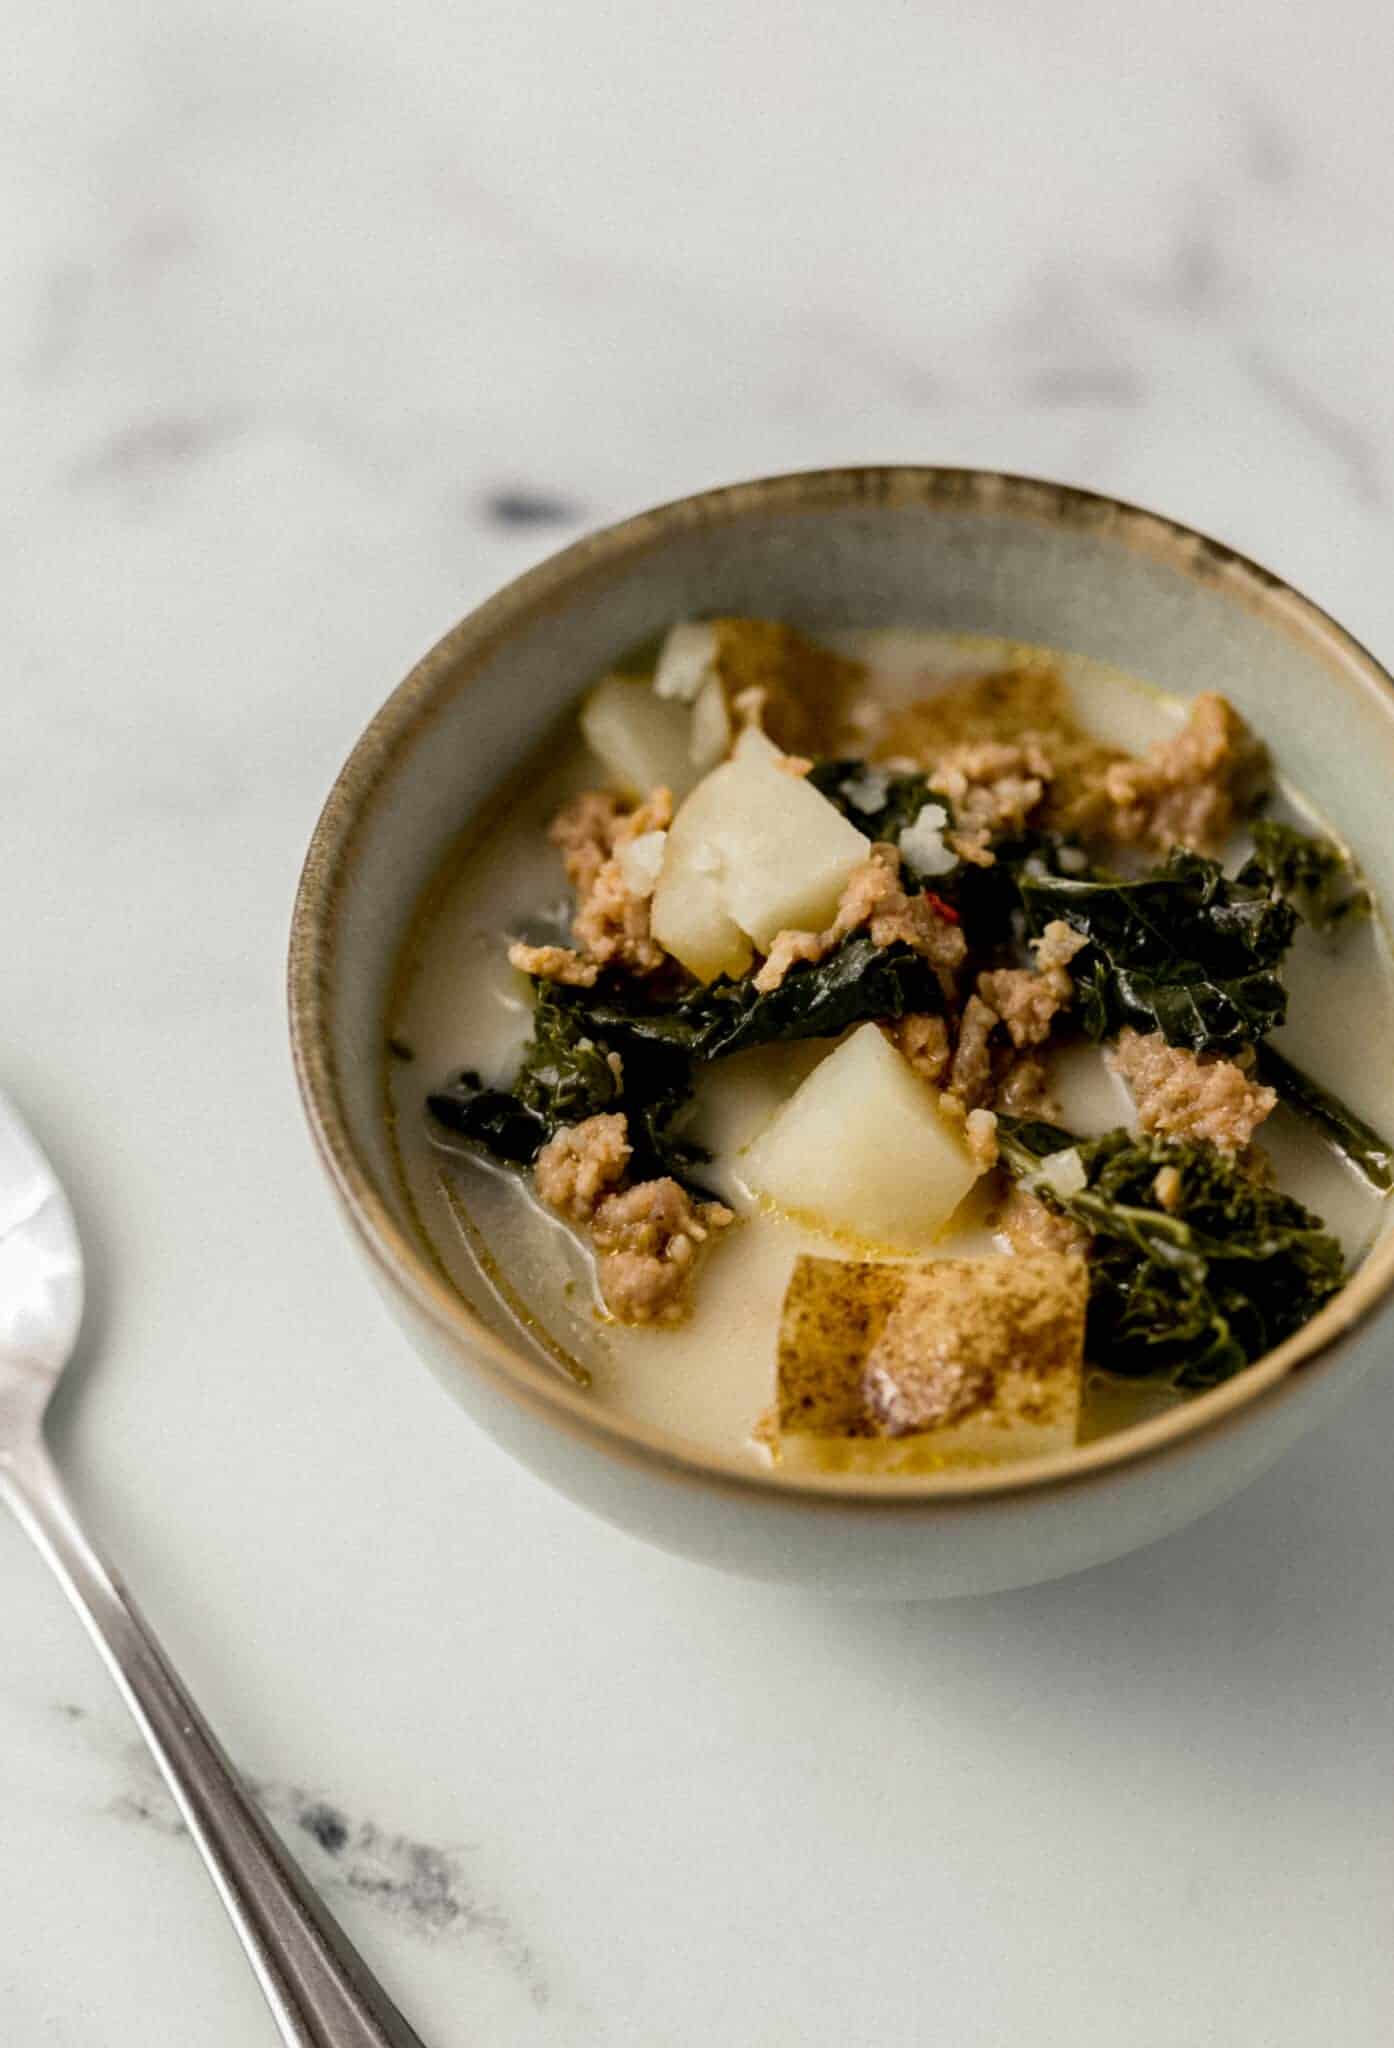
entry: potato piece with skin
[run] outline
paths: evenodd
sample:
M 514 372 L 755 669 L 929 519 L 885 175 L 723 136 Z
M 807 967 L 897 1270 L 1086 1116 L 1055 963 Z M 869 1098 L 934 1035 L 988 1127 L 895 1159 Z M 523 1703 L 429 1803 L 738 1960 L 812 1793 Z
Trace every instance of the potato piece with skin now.
M 724 961 L 737 950 L 730 936 L 732 928 L 765 952 L 782 929 L 820 929 L 831 921 L 850 873 L 869 855 L 870 843 L 815 787 L 781 767 L 781 755 L 761 734 L 743 733 L 733 758 L 712 771 L 689 796 L 675 818 L 655 899 L 652 929 L 660 944 L 703 980 L 730 969 Z
M 899 1253 L 923 1252 L 943 1230 L 982 1172 L 955 1127 L 938 1112 L 937 1092 L 917 1075 L 874 1023 L 860 1027 L 814 1069 L 744 1155 L 741 1171 L 755 1191 L 799 1219 L 867 1249 Z
M 1082 1259 L 1053 1252 L 896 1265 L 879 1265 L 800 1257 L 784 1300 L 778 1345 L 774 1450 L 781 1469 L 896 1475 L 1016 1461 L 1069 1449 L 1076 1441 L 1082 1392 L 1087 1273 Z
M 678 801 L 698 782 L 702 767 L 693 757 L 693 712 L 687 704 L 659 699 L 646 678 L 613 674 L 604 678 L 587 696 L 579 717 L 584 739 L 602 763 L 617 790 L 642 799 L 658 786 L 668 787 Z

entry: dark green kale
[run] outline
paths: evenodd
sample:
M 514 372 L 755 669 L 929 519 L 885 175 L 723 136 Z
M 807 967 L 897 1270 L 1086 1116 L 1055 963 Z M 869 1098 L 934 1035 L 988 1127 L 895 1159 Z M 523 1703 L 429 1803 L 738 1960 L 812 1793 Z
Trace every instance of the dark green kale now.
M 1062 918 L 1091 941 L 1072 963 L 1076 1018 L 1094 1040 L 1113 1038 L 1128 1024 L 1144 1032 L 1159 1032 L 1173 1045 L 1229 1057 L 1250 1045 L 1258 1047 L 1260 1075 L 1380 1192 L 1394 1186 L 1394 1149 L 1357 1115 L 1264 1042 L 1286 1016 L 1287 996 L 1278 970 L 1300 914 L 1323 929 L 1360 913 L 1369 900 L 1338 847 L 1263 819 L 1254 826 L 1255 852 L 1233 879 L 1216 862 L 1182 851 L 1174 853 L 1165 867 L 1137 881 L 1047 875 L 1029 858 L 1016 873 L 1028 930 L 1037 935 L 1052 918 Z
M 710 1161 L 710 1151 L 682 1135 L 682 1127 L 693 1111 L 690 1083 L 685 1076 L 680 1086 L 665 1094 L 624 1102 L 631 1153 L 631 1170 L 636 1180 L 673 1177 L 698 1198 L 711 1199 L 711 1190 L 702 1183 L 699 1168 Z
M 1351 1163 L 1371 1187 L 1382 1194 L 1394 1186 L 1394 1148 L 1353 1111 L 1269 1044 L 1259 1049 L 1258 1068 L 1259 1078 L 1277 1090 L 1281 1099 L 1315 1126 L 1322 1136 Z
M 428 1111 L 445 1130 L 478 1143 L 500 1159 L 527 1165 L 557 1128 L 615 1107 L 621 1085 L 603 1047 L 589 1034 L 580 1015 L 558 1000 L 550 984 L 539 986 L 532 1034 L 510 1091 L 484 1088 L 475 1073 L 462 1073 L 447 1088 L 428 1097 Z
M 1029 830 L 994 840 L 992 865 L 965 864 L 942 885 L 944 894 L 958 912 L 970 949 L 991 953 L 1011 937 L 1018 914 L 1025 920 L 1023 882 L 1032 879 L 1099 879 L 1080 848 L 1051 831 Z
M 1071 1216 L 1091 1233 L 1086 1349 L 1092 1360 L 1123 1376 L 1162 1378 L 1189 1391 L 1218 1384 L 1298 1330 L 1342 1284 L 1345 1269 L 1340 1246 L 1318 1219 L 1292 1198 L 1246 1176 L 1236 1164 L 1209 1146 L 1115 1131 L 1086 1142 L 1049 1123 L 998 1117 L 1001 1162 L 1046 1204 Z M 1078 1192 L 1061 1192 L 1070 1182 L 1041 1168 L 1052 1154 L 1075 1152 L 1087 1178 Z M 1165 1167 L 1177 1175 L 1173 1201 L 1163 1208 L 1156 1191 L 1157 1174 Z
M 806 779 L 873 841 L 897 843 L 901 832 L 913 824 L 926 804 L 938 804 L 948 812 L 948 802 L 929 788 L 928 775 L 919 771 L 897 775 L 858 758 L 816 760 Z
M 442 1130 L 476 1144 L 500 1160 L 517 1165 L 530 1165 L 550 1134 L 544 1121 L 509 1092 L 485 1087 L 475 1071 L 464 1070 L 426 1098 L 429 1113 Z
M 1284 1020 L 1287 997 L 1277 969 L 1295 930 L 1296 912 L 1264 881 L 1226 877 L 1218 862 L 1178 849 L 1164 867 L 1137 881 L 1048 875 L 1024 866 L 1018 882 L 1029 932 L 1037 936 L 1052 919 L 1062 919 L 1090 941 L 1072 964 L 1078 1020 L 1093 1039 L 1111 1038 L 1130 1025 L 1143 1032 L 1161 1032 L 1169 1044 L 1228 1055 L 1259 1041 Z
M 533 1033 L 510 1091 L 483 1088 L 475 1074 L 465 1073 L 428 1098 L 428 1111 L 444 1130 L 482 1146 L 495 1157 L 513 1164 L 529 1165 L 556 1129 L 611 1110 L 626 1113 L 636 1175 L 644 1179 L 669 1173 L 686 1181 L 706 1154 L 680 1137 L 681 1121 L 691 1090 L 687 1063 L 661 1048 L 642 1048 L 625 1056 L 594 1029 L 583 1008 L 568 999 L 578 993 L 545 982 L 538 984 Z
M 867 934 L 851 936 L 822 961 L 795 966 L 774 991 L 756 991 L 753 976 L 720 980 L 667 1003 L 638 998 L 624 985 L 586 989 L 538 982 L 533 1032 L 511 1090 L 486 1089 L 469 1073 L 428 1098 L 428 1110 L 440 1127 L 510 1163 L 529 1164 L 556 1129 L 611 1110 L 626 1114 L 636 1179 L 672 1174 L 689 1186 L 707 1153 L 681 1136 L 697 1073 L 705 1064 L 764 1044 L 839 1035 L 857 1021 L 939 1009 L 941 993 L 932 967 L 908 947 L 877 948 Z
M 1324 931 L 1370 912 L 1370 895 L 1349 855 L 1330 838 L 1306 834 L 1281 821 L 1260 819 L 1252 827 L 1253 852 L 1238 876 L 1241 881 L 1260 883 L 1292 906 L 1301 918 L 1316 930 Z
M 534 1012 L 533 1031 L 514 1082 L 514 1091 L 523 1106 L 537 1114 L 550 1130 L 614 1108 L 620 1099 L 621 1082 L 608 1056 L 610 1048 L 593 1035 L 584 1014 L 569 1003 L 560 985 L 544 982 L 538 985 Z
M 700 1065 L 769 1043 L 838 1036 L 852 1024 L 869 1018 L 894 1019 L 909 1013 L 939 1010 L 943 1003 L 934 969 L 904 944 L 880 949 L 863 933 L 851 936 L 819 962 L 795 965 L 775 989 L 760 993 L 751 974 L 734 980 L 724 977 L 665 1006 L 645 1006 L 626 994 L 568 990 L 564 999 L 586 1018 L 589 1030 L 624 1049 L 635 1044 L 667 1047 Z

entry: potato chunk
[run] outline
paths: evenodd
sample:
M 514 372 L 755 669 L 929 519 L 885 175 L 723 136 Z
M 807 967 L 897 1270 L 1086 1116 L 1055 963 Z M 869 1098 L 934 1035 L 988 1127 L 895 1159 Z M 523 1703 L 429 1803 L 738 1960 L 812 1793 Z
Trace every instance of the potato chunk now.
M 938 1236 L 982 1171 L 955 1128 L 939 1114 L 936 1091 L 920 1079 L 874 1024 L 866 1023 L 818 1065 L 749 1148 L 742 1165 L 750 1185 L 780 1208 L 870 1250 L 921 1252 Z
M 705 775 L 723 760 L 731 750 L 733 730 L 731 718 L 719 683 L 713 680 L 703 686 L 691 708 L 690 752 L 698 774 Z
M 832 921 L 850 875 L 869 855 L 870 841 L 809 783 L 764 764 L 739 763 L 738 770 L 748 780 L 745 816 L 727 841 L 727 899 L 731 915 L 762 952 L 767 952 L 781 930 L 788 929 L 818 930 Z
M 911 1474 L 970 1465 L 1010 1462 L 1068 1449 L 1076 1440 L 1081 1396 L 1087 1276 L 1079 1257 L 1045 1253 L 896 1265 L 864 1264 L 800 1257 L 784 1300 L 777 1352 L 776 1455 L 782 1469 Z
M 680 800 L 695 786 L 701 770 L 693 751 L 693 712 L 687 704 L 658 698 L 647 678 L 611 674 L 603 679 L 588 695 L 580 713 L 581 732 L 618 789 L 631 796 L 645 797 L 656 787 L 665 786 Z
M 675 818 L 654 903 L 653 931 L 660 944 L 703 980 L 733 970 L 725 965 L 732 928 L 765 952 L 785 928 L 820 929 L 832 919 L 849 875 L 869 854 L 869 841 L 812 785 L 781 767 L 778 751 L 766 742 L 756 747 L 743 735 L 734 758 L 715 768 L 690 794 Z
M 728 800 L 722 780 L 736 768 L 734 762 L 716 769 L 701 782 L 678 811 L 668 832 L 663 862 L 652 899 L 651 932 L 659 944 L 702 981 L 743 974 L 752 961 L 752 945 L 726 908 L 725 861 L 720 849 L 719 830 Z

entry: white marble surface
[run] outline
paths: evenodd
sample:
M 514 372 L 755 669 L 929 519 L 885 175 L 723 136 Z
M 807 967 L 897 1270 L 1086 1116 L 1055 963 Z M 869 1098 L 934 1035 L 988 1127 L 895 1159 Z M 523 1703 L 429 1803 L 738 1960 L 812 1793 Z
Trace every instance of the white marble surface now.
M 1230 1509 L 1155 1551 L 1068 1583 L 945 1610 L 849 1611 L 708 1576 L 582 1519 L 479 1440 L 407 1354 L 349 1260 L 308 1151 L 284 1050 L 281 949 L 299 855 L 333 770 L 389 684 L 463 608 L 583 526 L 733 475 L 869 457 L 984 462 L 1055 474 L 1156 503 L 1272 561 L 1387 655 L 1394 654 L 1392 21 L 1384 5 L 993 0 L 983 7 L 608 0 L 311 5 L 89 2 L 13 11 L 0 78 L 1 944 L 6 965 L 0 1071 L 72 1179 L 95 1269 L 85 1371 L 56 1433 L 71 1480 L 211 1714 L 433 2048 L 905 2043 L 1370 2048 L 1389 2039 L 1394 1661 L 1394 1382 L 1377 1376 L 1322 1434 Z M 273 2034 L 237 1950 L 82 1637 L 16 1532 L 0 1525 L 0 2038 L 17 2048 L 268 2048 Z

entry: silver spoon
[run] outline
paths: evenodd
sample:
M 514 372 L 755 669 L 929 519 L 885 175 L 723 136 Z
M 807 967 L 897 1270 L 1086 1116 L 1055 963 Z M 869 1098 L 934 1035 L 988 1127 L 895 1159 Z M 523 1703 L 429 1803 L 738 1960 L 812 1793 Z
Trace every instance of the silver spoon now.
M 43 1439 L 43 1416 L 77 1337 L 83 1305 L 83 1258 L 71 1210 L 53 1170 L 12 1105 L 0 1093 L 0 1489 L 75 1605 L 144 1735 L 237 1930 L 284 2039 L 293 2048 L 422 2048 L 422 2044 L 309 1885 L 242 1788 L 234 1770 L 121 1583 L 83 1533 Z

